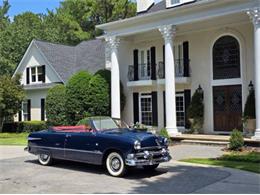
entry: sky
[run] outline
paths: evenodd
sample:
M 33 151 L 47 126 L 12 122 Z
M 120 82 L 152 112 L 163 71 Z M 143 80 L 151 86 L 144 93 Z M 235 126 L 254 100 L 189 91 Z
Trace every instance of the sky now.
M 59 5 L 59 2 L 63 0 L 9 0 L 11 7 L 9 11 L 9 15 L 11 18 L 18 14 L 28 11 L 30 11 L 34 13 L 45 13 L 48 11 L 46 11 L 47 9 L 51 10 L 55 10 Z M 0 7 L 2 4 L 3 0 L 0 0 Z M 155 0 L 156 3 L 160 1 L 161 0 Z
M 12 17 L 18 14 L 28 11 L 30 11 L 34 13 L 47 13 L 47 8 L 51 10 L 53 10 L 57 7 L 59 6 L 59 2 L 62 0 L 9 0 L 9 5 L 10 3 L 11 7 L 8 14 L 11 18 Z M 0 0 L 0 5 L 2 5 L 2 0 Z

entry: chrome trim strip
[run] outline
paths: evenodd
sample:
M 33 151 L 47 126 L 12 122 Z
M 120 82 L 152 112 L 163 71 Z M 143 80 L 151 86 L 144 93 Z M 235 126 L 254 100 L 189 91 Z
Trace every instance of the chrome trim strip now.
M 150 147 L 140 147 L 142 148 L 138 150 L 146 150 L 159 149 L 166 148 L 163 146 L 152 146 Z
M 42 138 L 40 138 L 28 137 L 27 140 L 29 141 L 33 141 L 42 140 Z
M 71 151 L 80 152 L 87 153 L 100 154 L 104 154 L 100 151 L 95 150 L 97 151 L 80 150 L 67 148 L 48 147 L 44 146 L 30 146 L 31 148 L 35 147 L 36 148 L 49 149 L 60 150 L 65 151 L 63 150 L 67 151 Z

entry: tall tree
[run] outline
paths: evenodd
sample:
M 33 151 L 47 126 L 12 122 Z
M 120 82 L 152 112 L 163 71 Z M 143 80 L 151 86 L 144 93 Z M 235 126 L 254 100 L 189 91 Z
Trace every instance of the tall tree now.
M 8 1 L 6 0 L 4 0 L 3 3 L 2 7 L 1 5 L 0 8 L 0 31 L 1 31 L 10 23 L 9 16 L 7 14 L 10 8 L 10 5 Z
M 14 21 L 9 25 L 2 31 L 0 33 L 0 74 L 11 74 L 21 59 L 25 52 L 32 39 L 37 38 L 41 39 L 43 37 L 42 30 L 42 20 L 41 16 L 35 14 L 30 12 L 25 12 L 24 14 L 18 15 L 14 17 Z
M 2 130 L 2 128 L 4 120 L 8 117 L 12 116 L 18 112 L 21 108 L 21 104 L 25 96 L 24 91 L 22 87 L 19 83 L 20 77 L 19 75 L 13 79 L 9 76 L 5 75 L 1 75 L 0 78 L 0 133 Z

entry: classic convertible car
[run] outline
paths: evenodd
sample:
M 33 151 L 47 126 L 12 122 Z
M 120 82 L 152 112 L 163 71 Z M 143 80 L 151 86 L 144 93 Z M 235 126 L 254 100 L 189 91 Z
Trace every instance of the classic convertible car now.
M 37 155 L 39 163 L 43 165 L 50 165 L 53 159 L 60 159 L 83 162 L 100 165 L 105 165 L 110 175 L 115 176 L 122 176 L 126 171 L 128 167 L 142 166 L 145 169 L 156 169 L 160 163 L 169 161 L 171 158 L 168 151 L 168 139 L 151 133 L 129 128 L 122 128 L 117 121 L 109 117 L 93 117 L 88 119 L 87 124 L 78 126 L 66 126 L 52 127 L 46 130 L 31 133 L 28 137 L 28 146 L 24 149 L 31 153 Z

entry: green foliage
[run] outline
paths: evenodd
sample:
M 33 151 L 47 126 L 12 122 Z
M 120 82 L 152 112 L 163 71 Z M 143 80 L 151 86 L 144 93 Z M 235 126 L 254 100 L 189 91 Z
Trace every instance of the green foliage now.
M 106 80 L 109 85 L 109 94 L 111 94 L 111 71 L 104 69 L 102 69 L 98 71 L 94 74 L 97 75 L 99 75 Z M 120 93 L 121 107 L 121 111 L 123 111 L 125 106 L 126 100 L 126 98 L 124 94 L 124 90 L 122 82 L 120 82 Z M 109 102 L 111 108 L 111 95 L 109 95 Z M 110 114 L 111 113 L 107 114 L 110 115 Z
M 246 117 L 248 119 L 254 119 L 256 118 L 255 103 L 255 92 L 253 89 L 249 94 L 247 98 L 244 110 L 244 117 Z
M 188 109 L 188 117 L 191 118 L 200 118 L 204 116 L 204 111 L 203 98 L 203 94 L 198 92 L 199 91 L 195 91 L 195 92 L 192 97 L 191 103 Z
M 67 124 L 66 117 L 66 106 L 65 102 L 66 98 L 66 89 L 64 85 L 58 85 L 48 90 L 48 91 L 46 99 L 46 112 L 47 120 L 48 125 L 53 126 L 59 125 L 63 125 Z
M 191 123 L 191 128 L 193 132 L 200 132 L 203 126 L 204 118 L 204 110 L 203 97 L 203 93 L 198 92 L 198 90 L 196 90 L 192 97 L 190 106 L 188 108 L 188 118 L 193 119 L 194 119 L 192 125 Z
M 110 101 L 109 84 L 106 80 L 99 75 L 94 75 L 91 79 L 89 83 L 88 97 L 87 101 L 89 105 L 88 112 L 89 113 L 94 116 L 107 115 L 111 114 L 110 113 Z
M 229 141 L 230 142 L 229 145 L 229 149 L 239 151 L 237 150 L 241 150 L 244 144 L 244 140 L 242 134 L 239 130 L 235 129 L 234 129 L 231 134 Z
M 8 13 L 10 6 L 7 0 L 3 0 L 3 4 L 0 8 L 0 75 L 5 74 L 11 75 L 23 56 L 32 39 L 40 39 L 53 42 L 65 44 L 75 45 L 84 40 L 92 39 L 101 34 L 102 32 L 95 30 L 95 25 L 120 19 L 133 16 L 135 15 L 136 4 L 134 2 L 126 0 L 66 0 L 61 2 L 59 7 L 54 11 L 47 10 L 49 11 L 46 15 L 40 14 L 35 14 L 31 12 L 26 12 L 15 16 L 12 23 L 8 17 Z
M 3 75 L 1 76 L 0 77 L 0 131 L 1 133 L 3 123 L 5 118 L 12 116 L 18 112 L 21 108 L 21 104 L 25 96 L 24 90 L 23 90 L 22 86 L 18 83 L 20 79 L 19 75 L 12 79 L 10 76 Z
M 234 161 L 247 162 L 260 163 L 260 153 L 258 152 L 233 152 L 229 154 L 226 154 L 222 156 L 219 158 L 217 158 L 221 160 Z
M 43 130 L 47 128 L 46 122 L 44 121 L 25 121 L 20 123 L 22 128 L 22 132 L 31 132 Z
M 84 71 L 80 71 L 72 76 L 69 80 L 66 86 L 66 106 L 67 120 L 69 124 L 76 124 L 76 122 L 85 117 L 85 113 L 89 111 L 90 105 L 88 101 L 89 97 L 89 83 L 92 77 L 88 72 Z
M 167 128 L 162 128 L 159 133 L 159 135 L 169 139 L 170 141 L 170 137 L 167 130 L 165 129 Z
M 47 125 L 45 121 L 23 121 L 21 122 L 5 123 L 3 128 L 3 132 L 14 132 L 18 133 L 25 132 L 31 132 L 38 131 L 42 130 L 47 129 Z

